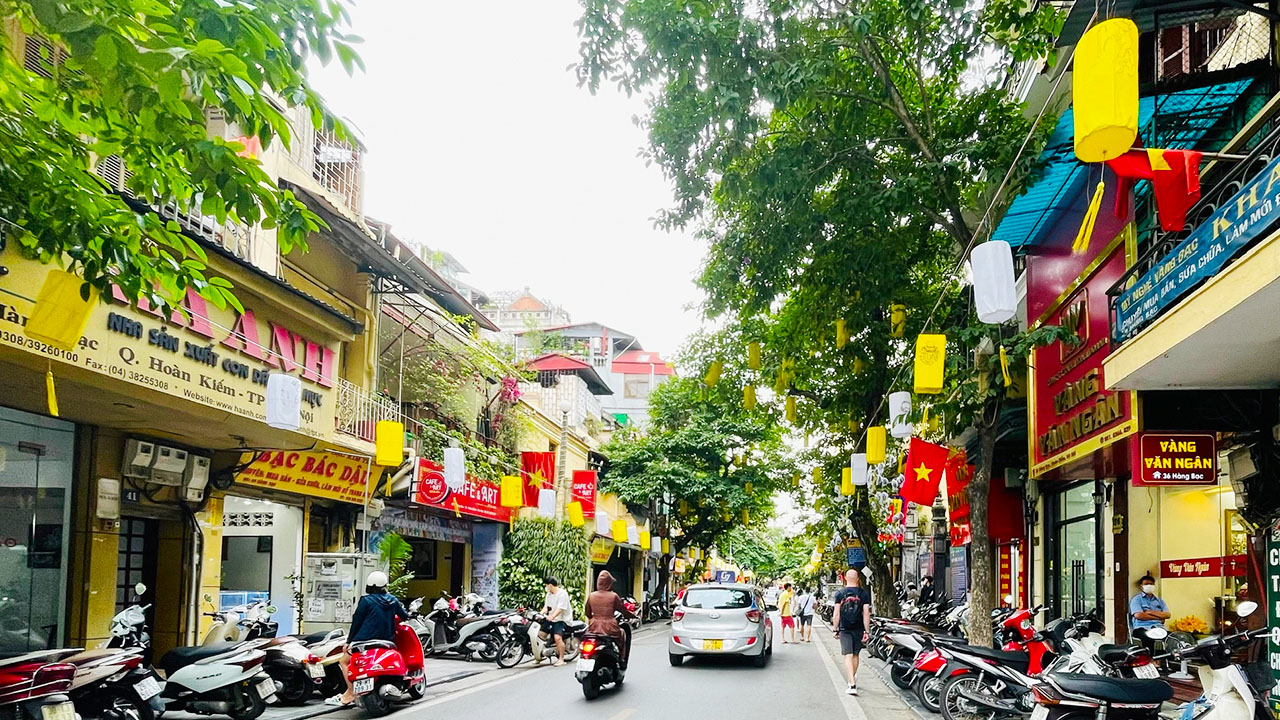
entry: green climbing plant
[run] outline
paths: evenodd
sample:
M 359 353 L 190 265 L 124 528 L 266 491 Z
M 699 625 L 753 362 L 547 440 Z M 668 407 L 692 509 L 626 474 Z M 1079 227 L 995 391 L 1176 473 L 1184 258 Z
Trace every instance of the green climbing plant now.
M 573 527 L 569 522 L 540 518 L 530 518 L 516 521 L 505 539 L 503 555 L 499 568 L 499 593 L 502 605 L 510 607 L 542 607 L 545 594 L 544 580 L 549 574 L 557 577 L 570 595 L 577 616 L 581 617 L 589 564 L 589 544 L 582 529 Z
M 396 533 L 387 533 L 380 541 L 378 547 L 379 561 L 388 568 L 388 592 L 399 598 L 406 599 L 408 584 L 414 577 L 413 573 L 407 571 L 408 563 L 412 556 L 412 547 L 403 537 Z

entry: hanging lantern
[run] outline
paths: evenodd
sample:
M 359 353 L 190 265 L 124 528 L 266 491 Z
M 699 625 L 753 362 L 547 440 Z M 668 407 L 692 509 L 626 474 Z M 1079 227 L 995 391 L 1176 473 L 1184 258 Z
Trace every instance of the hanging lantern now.
M 1007 241 L 990 240 L 975 247 L 969 256 L 972 270 L 975 305 L 978 318 L 981 322 L 998 324 L 1013 319 L 1017 310 L 1017 296 L 1012 251 Z
M 651 536 L 650 547 L 650 552 L 654 554 L 663 554 L 663 539 L 657 536 Z
M 724 521 L 729 522 L 732 518 L 732 514 L 730 510 L 726 506 L 722 511 Z
M 681 516 L 687 516 L 690 512 L 690 505 L 687 500 L 681 499 L 679 502 L 679 509 L 678 511 Z
M 743 508 L 741 511 L 741 519 L 743 524 L 746 525 L 750 523 L 750 513 L 748 508 Z
M 874 426 L 867 429 L 866 438 L 866 454 L 868 463 L 873 464 L 879 464 L 884 462 L 886 455 L 886 448 L 887 444 L 886 429 L 882 426 Z
M 375 465 L 391 467 L 398 467 L 404 461 L 404 424 L 399 422 L 385 420 L 376 422 L 375 429 Z
M 523 495 L 523 480 L 518 476 L 509 476 L 501 477 L 500 490 L 500 503 L 501 507 L 516 508 L 523 507 L 524 502 Z
M 850 467 L 842 467 L 841 494 L 843 496 L 851 496 L 855 494 L 856 489 L 852 479 L 852 471 Z
M 463 449 L 459 447 L 448 447 L 443 450 L 444 466 L 444 478 L 446 486 L 453 491 L 461 491 L 465 486 L 465 455 Z
M 609 514 L 602 510 L 597 510 L 595 517 L 595 534 L 603 536 L 609 535 L 611 530 L 611 520 Z
M 704 384 L 709 387 L 713 387 L 718 383 L 724 366 L 720 360 L 715 360 L 710 365 L 703 379 Z
M 801 484 L 801 474 L 798 470 L 792 473 L 792 482 L 793 488 L 799 488 Z
M 622 519 L 616 519 L 611 524 L 611 535 L 613 540 L 618 543 L 625 543 L 628 539 L 628 529 L 626 521 Z
M 1119 157 L 1132 147 L 1137 137 L 1139 114 L 1139 31 L 1132 19 L 1116 18 L 1099 23 L 1085 32 L 1077 44 L 1074 63 L 1072 102 L 1074 115 L 1075 154 L 1080 161 L 1092 163 L 1102 162 Z
M 70 351 L 76 348 L 87 325 L 91 311 L 96 306 L 99 294 L 97 289 L 90 287 L 85 298 L 81 296 L 81 289 L 85 284 L 83 279 L 76 275 L 59 269 L 50 269 L 47 274 L 36 297 L 35 304 L 22 331 L 29 339 L 38 340 L 60 349 Z
M 856 434 L 860 431 L 861 425 L 859 421 L 855 419 L 851 418 L 848 421 L 848 428 L 849 432 Z
M 847 328 L 846 320 L 842 319 L 837 319 L 835 323 L 836 331 L 836 349 L 843 349 L 847 344 L 850 338 Z
M 761 346 L 759 342 L 750 342 L 748 345 L 748 368 L 752 370 L 760 370 L 762 367 Z
M 638 544 L 644 551 L 648 551 L 652 545 L 652 537 L 649 531 L 645 530 L 639 532 L 638 540 L 639 540 Z
M 748 385 L 743 388 L 743 408 L 750 411 L 755 409 L 757 404 L 756 389 L 753 385 Z
M 905 336 L 906 318 L 906 308 L 905 304 L 895 303 L 890 306 L 890 336 L 893 338 L 901 338 Z
M 537 502 L 537 509 L 539 517 L 548 518 L 554 517 L 556 505 L 556 490 L 549 488 L 543 488 L 539 490 Z
M 862 357 L 855 357 L 853 364 L 853 373 L 855 376 L 860 375 L 865 372 L 868 366 L 867 362 Z
M 793 396 L 787 396 L 785 403 L 785 412 L 786 420 L 790 423 L 795 424 L 797 420 L 797 409 L 796 398 Z
M 579 528 L 585 526 L 585 518 L 583 508 L 581 502 L 575 500 L 569 503 L 566 508 L 568 518 L 572 527 Z
M 812 470 L 812 480 L 815 486 L 820 485 L 822 480 L 822 471 L 821 467 L 814 467 Z
M 754 486 L 752 482 L 745 482 L 744 489 L 747 494 L 752 494 L 754 490 Z
M 890 394 L 888 401 L 891 431 L 892 436 L 899 439 L 909 438 L 912 434 L 912 430 L 907 421 L 912 405 L 910 392 L 900 391 Z
M 670 543 L 668 538 L 662 538 L 661 544 L 662 552 L 665 555 L 670 554 Z
M 851 456 L 850 468 L 851 470 L 851 480 L 854 486 L 865 486 L 868 482 L 868 461 L 866 453 L 856 453 Z
M 917 394 L 936 394 L 942 392 L 946 350 L 946 336 L 942 334 L 920 334 L 917 339 L 915 356 L 914 389 Z
M 281 373 L 272 373 L 268 376 L 266 396 L 266 406 L 267 424 L 273 428 L 297 431 L 301 422 L 301 399 L 302 393 L 301 380 L 298 376 Z

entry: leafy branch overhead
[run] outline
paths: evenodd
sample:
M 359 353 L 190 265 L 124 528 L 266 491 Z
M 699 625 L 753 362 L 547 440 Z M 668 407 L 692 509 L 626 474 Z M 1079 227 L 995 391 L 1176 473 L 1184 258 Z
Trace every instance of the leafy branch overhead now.
M 0 163 L 0 222 L 24 254 L 44 262 L 64 263 L 101 291 L 114 282 L 132 299 L 144 298 L 157 305 L 176 302 L 189 286 L 218 306 L 238 305 L 229 282 L 210 273 L 202 247 L 152 210 L 168 206 L 196 210 L 221 224 L 240 223 L 274 229 L 281 253 L 306 246 L 307 236 L 324 224 L 290 192 L 280 188 L 239 142 L 209 135 L 206 119 L 218 115 L 242 137 L 257 137 L 265 149 L 294 142 L 289 122 L 292 112 L 318 128 L 326 124 L 347 136 L 308 83 L 304 69 L 309 56 L 339 60 L 349 72 L 362 65 L 352 46 L 360 39 L 342 32 L 348 18 L 343 3 L 320 0 L 265 0 L 251 4 L 201 0 L 176 3 L 153 0 L 0 0 L 0 14 L 26 37 L 25 46 L 7 47 L 13 36 L 0 34 Z M 95 162 L 118 156 L 127 175 L 125 196 L 94 173 Z

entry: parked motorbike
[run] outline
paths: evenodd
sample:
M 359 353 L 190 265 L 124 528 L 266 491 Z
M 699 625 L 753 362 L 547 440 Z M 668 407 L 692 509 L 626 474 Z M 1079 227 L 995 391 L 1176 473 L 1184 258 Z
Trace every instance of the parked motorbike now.
M 622 659 L 622 649 L 614 638 L 606 635 L 588 634 L 582 639 L 580 655 L 576 663 L 575 678 L 580 682 L 584 696 L 588 700 L 594 700 L 599 696 L 603 687 L 609 685 L 620 687 L 625 680 L 627 665 Z M 625 637 L 625 649 L 629 658 L 632 633 L 632 625 L 620 623 Z
M 81 716 L 111 720 L 153 720 L 163 714 L 166 705 L 160 697 L 161 688 L 158 676 L 146 660 L 150 650 L 150 637 L 146 629 L 146 611 L 150 606 L 135 603 L 113 616 L 109 631 L 110 637 L 103 648 L 81 651 L 66 658 L 65 662 L 76 665 L 76 672 L 69 694 Z M 138 600 L 145 592 L 147 587 L 140 583 L 133 588 Z
M 531 656 L 537 664 L 543 660 L 555 660 L 559 656 L 554 640 L 545 629 L 550 625 L 545 615 L 531 611 L 521 610 L 517 614 L 504 619 L 505 626 L 511 633 L 499 648 L 496 662 L 500 667 L 507 668 L 513 667 L 523 661 L 524 657 Z M 565 662 L 574 661 L 579 655 L 581 641 L 586 632 L 587 624 L 581 621 L 568 621 L 567 626 L 567 634 L 565 638 Z
M 201 714 L 224 714 L 236 720 L 253 720 L 262 714 L 267 704 L 276 703 L 278 689 L 275 681 L 261 667 L 267 654 L 261 649 L 269 640 L 261 639 L 239 643 L 226 643 L 173 648 L 161 659 L 157 666 L 165 673 L 166 682 L 162 691 L 167 710 L 188 711 Z
M 321 696 L 327 698 L 344 692 L 346 688 L 345 679 L 339 662 L 345 651 L 346 639 L 346 631 L 341 628 L 328 631 L 320 631 L 299 638 L 323 670 L 323 678 L 317 689 Z
M 71 689 L 76 670 L 74 665 L 61 661 L 77 650 L 41 650 L 0 660 L 0 720 L 20 720 L 32 718 L 43 720 L 77 720 L 76 709 L 66 693 Z
M 1173 691 L 1169 684 L 1161 680 L 1116 678 L 1075 673 L 1049 673 L 1044 680 L 1033 688 L 1033 696 L 1037 704 L 1031 714 L 1031 720 L 1058 720 L 1063 717 L 1078 720 L 1093 717 L 1103 720 L 1157 720 L 1162 703 L 1172 697 Z
M 427 655 L 438 655 L 455 652 L 470 661 L 476 657 L 489 663 L 496 660 L 501 639 L 498 629 L 498 621 L 509 614 L 468 615 L 455 600 L 442 595 L 429 613 L 423 616 L 418 613 L 422 603 L 421 597 L 414 601 L 409 608 L 411 612 L 410 625 L 418 634 Z M 476 603 L 467 603 L 464 598 L 463 607 L 477 609 Z
M 395 641 L 373 640 L 352 643 L 350 649 L 352 657 L 348 667 L 348 675 L 358 702 L 371 717 L 379 717 L 388 713 L 393 702 L 420 699 L 425 695 L 424 651 L 416 630 L 406 622 L 399 622 L 396 629 Z
M 1210 636 L 1193 645 L 1176 649 L 1172 653 L 1174 660 L 1193 659 L 1206 663 L 1198 669 L 1201 684 L 1205 691 L 1201 697 L 1181 707 L 1181 717 L 1191 720 L 1268 720 L 1272 717 L 1266 696 L 1275 684 L 1265 653 L 1260 653 L 1256 662 L 1244 667 L 1232 661 L 1235 652 L 1269 636 L 1273 631 L 1266 627 L 1228 635 Z M 1244 618 L 1254 613 L 1258 606 L 1251 601 L 1243 601 L 1237 606 L 1237 616 Z
M 278 624 L 270 619 L 278 608 L 259 601 L 233 610 L 244 615 L 236 624 L 237 636 L 245 640 L 265 639 L 263 669 L 278 685 L 278 698 L 281 705 L 298 705 L 303 703 L 317 691 L 324 682 L 325 673 L 320 657 L 314 654 L 295 636 L 277 637 Z

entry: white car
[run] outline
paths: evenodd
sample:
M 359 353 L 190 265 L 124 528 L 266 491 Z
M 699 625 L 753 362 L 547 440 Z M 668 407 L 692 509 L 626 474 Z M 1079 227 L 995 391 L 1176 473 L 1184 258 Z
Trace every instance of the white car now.
M 680 666 L 687 655 L 738 655 L 751 657 L 756 667 L 765 667 L 773 650 L 773 621 L 766 607 L 764 597 L 756 587 L 739 583 L 706 583 L 690 586 L 673 612 L 669 645 L 669 658 L 671 666 Z

